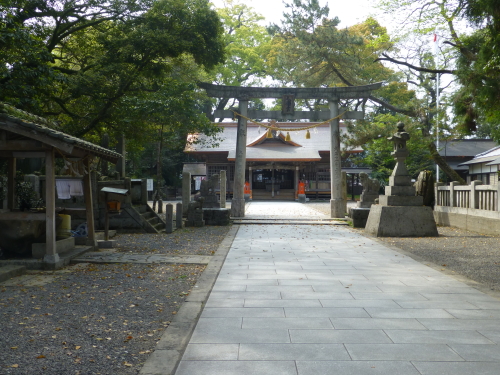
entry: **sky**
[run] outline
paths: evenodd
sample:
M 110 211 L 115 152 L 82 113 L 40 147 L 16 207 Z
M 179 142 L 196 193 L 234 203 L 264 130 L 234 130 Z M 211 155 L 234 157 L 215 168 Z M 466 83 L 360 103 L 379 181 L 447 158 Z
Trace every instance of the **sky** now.
M 375 14 L 377 9 L 373 8 L 374 0 L 320 0 L 320 3 L 323 7 L 327 2 L 330 9 L 330 17 L 334 17 L 337 16 L 341 22 L 339 27 L 347 27 L 360 22 L 367 18 L 371 14 Z M 285 8 L 282 0 L 251 0 L 246 2 L 247 5 L 255 9 L 256 12 L 262 14 L 266 19 L 266 25 L 270 23 L 277 23 L 281 20 L 283 12 Z M 223 7 L 224 0 L 211 0 L 215 7 L 219 8 Z

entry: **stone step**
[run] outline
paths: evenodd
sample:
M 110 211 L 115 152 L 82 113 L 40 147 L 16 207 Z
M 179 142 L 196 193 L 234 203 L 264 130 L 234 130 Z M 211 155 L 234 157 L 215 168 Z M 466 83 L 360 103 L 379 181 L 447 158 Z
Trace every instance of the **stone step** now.
M 22 275 L 26 272 L 26 267 L 24 266 L 12 265 L 7 265 L 5 266 L 1 266 L 0 269 L 0 282 L 2 282 L 14 277 Z
M 152 226 L 158 231 L 162 231 L 161 230 L 165 229 L 165 225 L 162 223 L 160 222 Z
M 155 213 L 149 212 L 144 212 L 146 213 L 141 213 L 141 216 L 146 220 L 148 220 L 154 217 L 157 217 L 153 214 Z
M 140 213 L 142 214 L 147 212 L 147 206 L 145 205 L 136 205 L 138 206 L 134 206 L 134 209 Z
M 153 226 L 155 226 L 158 222 L 159 224 L 159 219 L 155 216 L 156 217 L 152 217 L 146 220 Z

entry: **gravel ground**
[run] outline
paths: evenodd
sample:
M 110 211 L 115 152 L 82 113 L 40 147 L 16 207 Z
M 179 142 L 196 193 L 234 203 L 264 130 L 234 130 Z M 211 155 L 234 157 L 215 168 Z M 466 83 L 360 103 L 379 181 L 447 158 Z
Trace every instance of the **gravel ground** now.
M 91 375 L 137 374 L 153 349 L 205 267 L 196 265 L 136 264 L 79 264 L 54 272 L 33 272 L 0 284 L 0 319 L 2 323 L 2 332 L 0 338 L 0 374 L 22 374 Z M 122 248 L 117 250 L 138 253 L 161 253 L 177 255 L 213 254 L 231 227 L 206 227 L 175 231 L 173 235 L 141 235 L 129 234 L 116 236 Z
M 139 254 L 151 253 L 156 254 L 187 255 L 213 255 L 220 243 L 227 234 L 231 227 L 229 226 L 205 226 L 199 228 L 189 227 L 178 230 L 169 235 L 161 234 L 119 234 L 113 238 L 118 242 L 118 252 L 127 252 Z
M 383 243 L 397 248 L 408 254 L 413 255 L 415 259 L 425 264 L 429 262 L 444 272 L 465 277 L 475 282 L 480 283 L 485 290 L 500 291 L 500 258 L 498 254 L 500 243 L 500 237 L 473 232 L 451 227 L 438 227 L 439 237 L 396 238 L 392 237 L 380 237 L 376 239 Z M 309 207 L 323 213 L 329 214 L 329 202 L 308 202 Z M 364 234 L 362 229 L 350 228 L 360 233 Z

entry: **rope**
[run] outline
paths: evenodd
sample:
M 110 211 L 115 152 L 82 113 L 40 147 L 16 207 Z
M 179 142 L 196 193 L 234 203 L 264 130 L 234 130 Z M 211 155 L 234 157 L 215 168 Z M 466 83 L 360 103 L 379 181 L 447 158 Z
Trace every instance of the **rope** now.
M 276 126 L 268 125 L 253 120 L 234 111 L 232 111 L 234 115 L 239 116 L 251 122 L 260 126 L 262 126 L 268 129 L 291 132 L 289 131 L 299 131 L 311 129 L 322 125 L 327 123 L 336 119 L 340 119 L 347 111 L 345 111 L 339 115 L 337 116 L 317 124 L 311 125 L 306 127 L 298 128 L 281 128 Z

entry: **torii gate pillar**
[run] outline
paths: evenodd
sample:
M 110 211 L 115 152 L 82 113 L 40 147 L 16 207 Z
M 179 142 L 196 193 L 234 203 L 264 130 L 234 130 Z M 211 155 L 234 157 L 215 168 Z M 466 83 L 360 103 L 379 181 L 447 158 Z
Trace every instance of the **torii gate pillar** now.
M 330 133 L 331 137 L 330 142 L 330 170 L 331 192 L 330 208 L 331 212 L 331 218 L 344 218 L 345 214 L 344 210 L 345 204 L 342 194 L 341 171 L 341 158 L 340 141 L 339 118 L 336 118 L 339 114 L 338 100 L 330 100 L 329 103 L 330 114 L 331 118 L 334 118 L 330 123 Z
M 235 169 L 233 191 L 233 196 L 231 204 L 231 217 L 245 217 L 245 207 L 244 190 L 245 178 L 246 156 L 247 128 L 247 119 L 246 121 L 248 106 L 248 99 L 239 99 L 239 113 L 243 116 L 238 116 L 237 141 L 236 146 Z
M 369 98 L 372 90 L 376 90 L 382 86 L 381 82 L 363 86 L 312 88 L 241 87 L 216 85 L 200 82 L 198 86 L 205 89 L 209 97 L 230 98 L 239 98 L 239 113 L 247 118 L 238 116 L 237 143 L 236 147 L 235 168 L 231 214 L 234 217 L 244 217 L 245 213 L 244 188 L 245 179 L 247 122 L 246 118 L 291 119 L 320 119 L 324 120 L 339 116 L 339 99 L 352 99 Z M 331 218 L 345 218 L 345 204 L 342 193 L 339 119 L 330 121 L 331 129 L 330 168 L 331 180 Z M 292 106 L 292 111 L 268 111 L 248 110 L 248 100 L 257 98 L 287 98 L 292 100 L 299 99 L 327 99 L 329 103 L 329 111 L 294 111 Z M 363 113 L 355 111 L 343 111 L 343 119 L 363 119 Z M 216 110 L 213 117 L 224 118 L 234 118 L 233 111 Z

